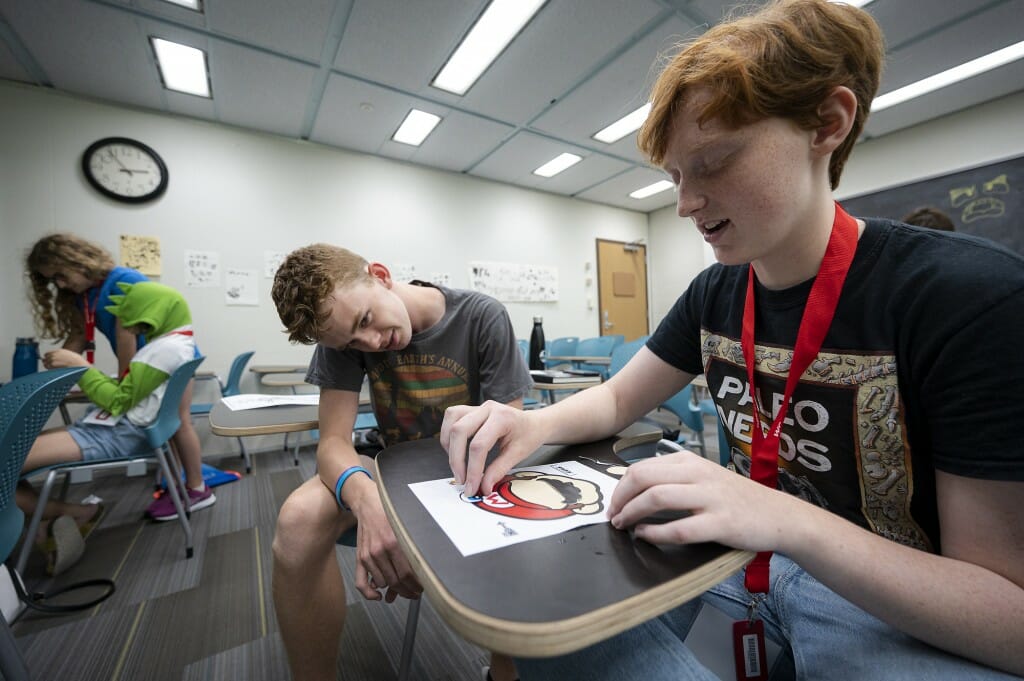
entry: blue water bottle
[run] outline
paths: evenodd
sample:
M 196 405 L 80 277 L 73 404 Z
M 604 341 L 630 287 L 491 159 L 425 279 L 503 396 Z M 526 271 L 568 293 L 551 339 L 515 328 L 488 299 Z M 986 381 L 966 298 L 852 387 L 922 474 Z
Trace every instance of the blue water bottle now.
M 15 379 L 25 375 L 37 372 L 39 369 L 39 354 L 37 341 L 34 338 L 28 337 L 26 338 L 17 338 L 15 352 L 13 358 L 13 363 L 12 378 Z

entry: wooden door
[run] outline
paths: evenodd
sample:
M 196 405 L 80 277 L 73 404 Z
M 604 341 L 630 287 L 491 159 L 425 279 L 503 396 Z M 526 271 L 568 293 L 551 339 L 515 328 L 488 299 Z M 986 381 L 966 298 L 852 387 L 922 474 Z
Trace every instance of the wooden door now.
M 599 315 L 600 335 L 622 334 L 627 342 L 649 333 L 646 257 L 646 246 L 641 244 L 597 239 L 597 272 L 599 283 Z

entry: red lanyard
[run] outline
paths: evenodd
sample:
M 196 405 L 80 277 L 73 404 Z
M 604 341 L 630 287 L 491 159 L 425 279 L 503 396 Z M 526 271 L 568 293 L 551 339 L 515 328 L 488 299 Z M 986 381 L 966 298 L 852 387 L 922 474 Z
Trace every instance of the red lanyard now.
M 754 307 L 755 277 L 753 266 L 749 269 L 741 342 L 753 407 L 753 421 L 750 478 L 772 488 L 776 488 L 778 472 L 778 455 L 781 426 L 786 416 L 795 386 L 820 349 L 836 310 L 841 290 L 855 253 L 858 236 L 857 222 L 836 203 L 834 221 L 827 248 L 818 273 L 810 291 L 799 328 L 783 399 L 776 416 L 767 432 L 763 432 L 755 385 L 754 337 L 755 315 Z M 769 588 L 769 562 L 772 552 L 759 552 L 756 557 L 746 568 L 745 585 L 750 593 L 767 593 Z
M 88 291 L 82 294 L 83 300 L 83 310 L 85 325 L 85 350 L 84 354 L 87 360 L 90 364 L 94 363 L 95 337 L 95 305 L 90 305 L 89 296 Z

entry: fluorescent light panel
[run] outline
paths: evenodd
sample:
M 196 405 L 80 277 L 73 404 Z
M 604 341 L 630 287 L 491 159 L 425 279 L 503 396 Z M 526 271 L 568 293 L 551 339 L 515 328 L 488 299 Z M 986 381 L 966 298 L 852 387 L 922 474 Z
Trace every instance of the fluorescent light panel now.
M 202 11 L 202 0 L 164 0 L 167 2 L 197 11 Z
M 409 113 L 392 137 L 394 141 L 418 147 L 442 119 L 439 116 L 416 109 L 411 109 Z
M 545 0 L 493 0 L 432 82 L 432 86 L 459 95 L 464 95 L 480 76 L 501 53 L 524 26 L 544 4 Z
M 674 187 L 673 182 L 666 180 L 662 180 L 639 189 L 629 194 L 630 197 L 636 199 L 643 199 L 670 189 Z
M 1024 40 L 991 53 L 877 97 L 872 102 L 871 111 L 876 112 L 960 81 L 999 67 L 1024 57 Z
M 857 8 L 863 7 L 874 0 L 830 0 L 830 2 L 841 4 L 848 4 Z
M 610 144 L 639 129 L 647 118 L 652 105 L 648 103 L 639 108 L 594 134 L 592 137 L 600 141 Z
M 545 177 L 551 177 L 578 163 L 582 158 L 577 155 L 569 153 L 563 153 L 539 167 L 533 171 L 534 174 Z
M 211 97 L 205 52 L 196 48 L 172 42 L 160 38 L 150 37 L 156 55 L 164 86 L 168 89 L 208 98 Z

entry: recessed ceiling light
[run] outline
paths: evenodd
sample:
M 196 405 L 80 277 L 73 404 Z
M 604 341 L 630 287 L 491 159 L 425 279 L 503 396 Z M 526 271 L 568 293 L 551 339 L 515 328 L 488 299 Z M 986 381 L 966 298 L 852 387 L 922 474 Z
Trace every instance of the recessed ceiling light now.
M 667 190 L 673 188 L 674 186 L 672 182 L 667 180 L 662 180 L 639 189 L 629 194 L 630 197 L 636 199 L 643 199 Z
M 1024 57 L 1024 40 L 947 70 L 897 89 L 875 98 L 869 110 L 876 112 L 985 72 Z
M 205 52 L 196 48 L 151 36 L 150 40 L 156 55 L 161 75 L 165 88 L 207 98 L 211 98 L 206 56 Z
M 630 113 L 594 134 L 592 137 L 600 141 L 610 144 L 639 129 L 647 118 L 652 104 L 648 103 Z
M 419 146 L 441 120 L 440 116 L 412 108 L 392 137 L 394 141 L 414 146 Z
M 462 96 L 475 82 L 543 5 L 546 0 L 493 0 L 432 82 L 432 86 Z
M 563 153 L 539 167 L 533 171 L 534 174 L 545 177 L 551 177 L 574 165 L 583 159 L 580 156 L 569 153 Z
M 202 0 L 164 0 L 167 2 L 197 11 L 202 11 Z

